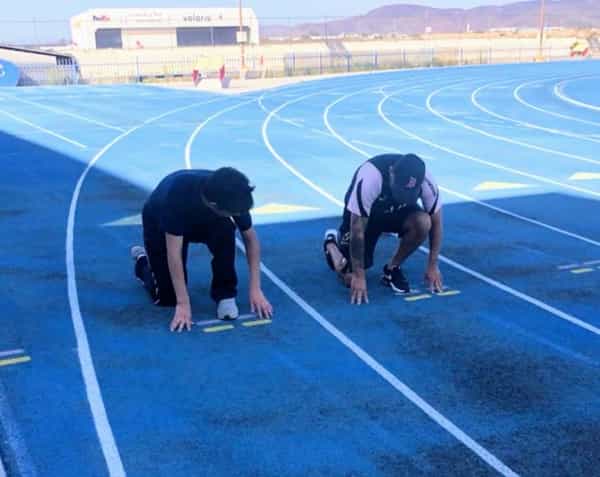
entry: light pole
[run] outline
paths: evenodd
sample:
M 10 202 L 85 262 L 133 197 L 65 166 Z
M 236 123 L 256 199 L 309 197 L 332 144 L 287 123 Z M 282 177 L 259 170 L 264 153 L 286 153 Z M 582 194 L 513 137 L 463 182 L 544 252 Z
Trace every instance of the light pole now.
M 543 60 L 543 42 L 544 38 L 545 18 L 545 0 L 540 0 L 540 4 L 539 27 L 539 46 L 538 57 L 540 61 Z
M 241 61 L 240 63 L 241 67 L 240 76 L 242 77 L 244 76 L 246 67 L 245 62 L 245 52 L 243 23 L 243 19 L 242 0 L 239 0 L 239 16 L 240 32 L 239 36 L 240 48 Z

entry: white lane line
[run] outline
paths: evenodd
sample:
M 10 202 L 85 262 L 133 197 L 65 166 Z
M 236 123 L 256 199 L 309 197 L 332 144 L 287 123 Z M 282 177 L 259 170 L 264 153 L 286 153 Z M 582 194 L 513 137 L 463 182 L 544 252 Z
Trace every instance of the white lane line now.
M 195 129 L 188 140 L 185 147 L 185 161 L 187 169 L 191 169 L 191 151 L 192 145 L 195 139 L 205 126 L 210 122 L 217 118 L 226 113 L 234 110 L 257 101 L 254 97 L 253 99 L 239 103 L 230 107 L 221 110 L 214 114 L 210 116 Z
M 314 128 L 308 128 L 304 124 L 299 124 L 291 120 L 286 119 L 278 115 L 275 115 L 276 119 L 283 122 L 299 128 L 306 128 L 315 133 L 328 137 L 333 137 L 328 132 Z M 314 88 L 298 88 L 301 92 L 308 91 L 316 93 L 319 93 L 324 96 L 344 96 L 345 93 L 341 92 L 331 92 L 331 89 L 314 91 Z M 269 92 L 268 89 L 264 94 L 259 97 L 258 102 L 259 107 L 268 115 L 272 112 L 265 106 L 263 101 L 265 94 Z M 388 80 L 392 82 L 383 87 L 392 87 L 396 85 L 396 83 L 403 83 L 411 78 L 403 78 L 396 80 Z M 376 91 L 376 93 L 384 94 L 381 88 Z M 414 87 L 403 91 L 403 92 L 412 91 Z M 370 91 L 373 87 L 369 87 L 363 91 Z M 296 93 L 295 98 L 299 97 Z M 273 97 L 278 95 L 272 95 Z
M 378 109 L 380 117 L 389 125 L 393 128 L 401 132 L 405 135 L 411 138 L 437 149 L 467 160 L 488 166 L 500 170 L 532 179 L 563 188 L 572 190 L 596 197 L 600 197 L 600 193 L 592 190 L 557 181 L 541 176 L 529 173 L 513 168 L 505 166 L 454 150 L 431 141 L 415 134 L 403 128 L 392 121 L 387 116 L 383 111 L 383 106 L 386 101 L 385 97 L 379 104 Z
M 263 264 L 261 264 L 261 269 L 280 289 L 300 306 L 304 311 L 379 375 L 389 383 L 407 399 L 420 409 L 435 422 L 471 450 L 485 462 L 501 474 L 507 476 L 514 476 L 518 475 L 496 457 L 478 443 L 428 403 L 415 392 L 385 368 L 370 355 L 333 325 L 306 302 Z M 301 98 L 283 104 L 271 112 L 265 121 L 263 128 L 263 138 L 267 147 L 278 161 L 287 164 L 270 143 L 268 135 L 268 126 L 275 113 L 296 101 L 303 100 Z M 343 203 L 316 186 L 304 176 L 296 171 L 294 175 L 337 205 L 342 207 Z
M 598 112 L 600 112 L 600 106 L 593 105 L 580 101 L 574 99 L 567 96 L 563 91 L 565 85 L 576 80 L 567 80 L 555 85 L 553 91 L 554 95 L 563 101 L 576 106 L 582 108 Z M 592 79 L 597 77 L 589 77 L 585 79 Z
M 568 231 L 545 223 L 540 221 L 523 216 L 504 209 L 476 199 L 467 195 L 439 186 L 445 192 L 490 209 L 500 213 L 529 223 L 549 230 L 595 246 L 600 247 L 600 242 Z
M 558 317 L 595 334 L 600 335 L 600 329 L 583 321 L 556 308 L 550 306 L 538 300 L 490 278 L 461 265 L 441 255 L 439 259 L 452 266 L 512 295 L 536 306 Z M 331 127 L 328 117 L 332 107 L 341 102 L 345 98 L 340 98 L 325 109 L 324 114 L 324 121 L 330 131 L 340 142 L 361 155 L 367 158 L 369 157 L 368 153 L 358 148 L 352 144 Z M 385 97 L 379 104 L 378 108 L 381 116 L 382 112 L 381 108 L 385 101 Z M 420 250 L 426 253 L 428 250 L 421 246 Z
M 589 261 L 583 262 L 583 265 L 589 266 L 592 265 L 596 265 L 600 264 L 600 260 L 592 260 L 594 261 Z
M 298 97 L 283 104 L 269 112 L 264 106 L 260 107 L 268 114 L 267 118 L 263 124 L 262 133 L 263 139 L 267 147 L 271 153 L 282 165 L 303 182 L 320 194 L 324 196 L 337 205 L 344 207 L 342 203 L 301 174 L 301 173 L 281 157 L 273 147 L 266 132 L 269 124 L 274 117 L 280 119 L 277 113 L 289 105 L 302 101 L 311 97 L 323 94 L 327 94 L 333 91 L 333 89 L 323 90 Z M 360 90 L 351 94 L 353 96 L 365 92 L 370 92 L 378 87 L 371 86 Z M 401 83 L 411 78 L 404 78 L 401 80 L 397 80 L 383 86 L 394 86 L 399 82 Z M 344 95 L 332 104 L 336 104 L 342 99 L 349 95 Z M 326 120 L 326 124 L 331 133 L 331 129 Z M 405 93 L 413 88 L 403 90 Z M 259 106 L 261 103 L 261 98 L 259 98 Z
M 390 384 L 405 397 L 420 409 L 435 422 L 470 449 L 489 465 L 501 474 L 508 477 L 517 477 L 518 475 L 502 462 L 429 404 L 410 388 L 385 368 L 370 355 L 334 326 L 307 303 L 261 262 L 260 266 L 263 273 L 310 316 L 366 364 Z M 271 151 L 275 152 L 268 139 L 268 125 L 277 110 L 273 110 L 265 120 L 263 127 L 263 137 L 266 141 L 267 146 Z M 239 239 L 236 239 L 236 245 L 244 252 L 245 248 Z M 191 163 L 187 154 L 185 158 L 186 167 L 191 168 Z M 287 104 L 303 99 L 300 98 L 285 104 L 276 109 L 283 109 Z M 312 93 L 302 98 L 314 96 L 319 93 Z
M 37 130 L 45 133 L 61 140 L 82 149 L 86 149 L 87 146 L 77 141 L 68 138 L 62 135 L 50 130 L 37 125 L 17 116 L 2 110 L 0 110 L 0 114 L 3 114 L 18 122 L 19 122 Z
M 548 80 L 538 80 L 536 81 L 530 82 L 519 85 L 513 92 L 513 97 L 520 103 L 529 108 L 545 114 L 574 122 L 595 126 L 600 126 L 600 122 L 595 122 L 586 120 L 572 116 L 568 115 L 562 114 L 539 107 L 528 102 L 523 99 L 521 95 L 521 90 L 533 84 L 542 83 Z
M 500 460 L 432 406 L 419 395 L 376 360 L 368 353 L 319 313 L 267 267 L 261 263 L 261 270 L 266 276 L 313 319 L 382 378 L 422 411 L 431 419 L 468 448 L 490 466 L 503 476 L 512 477 L 518 477 L 516 473 Z
M 196 103 L 172 110 L 145 121 L 141 124 L 126 131 L 102 148 L 90 161 L 77 182 L 72 198 L 69 210 L 66 238 L 66 262 L 68 286 L 68 295 L 72 321 L 77 343 L 77 350 L 88 399 L 97 434 L 99 439 L 110 477 L 122 477 L 126 475 L 108 418 L 94 366 L 86 330 L 80 308 L 78 294 L 75 268 L 74 249 L 74 236 L 75 220 L 79 197 L 86 177 L 98 161 L 106 152 L 123 139 L 144 126 L 168 116 L 201 105 L 223 100 L 227 98 L 220 97 L 206 102 Z
M 263 124 L 262 131 L 262 136 L 266 146 L 274 157 L 287 169 L 294 175 L 311 188 L 328 199 L 332 202 L 341 207 L 343 206 L 343 203 L 339 201 L 334 197 L 301 174 L 301 173 L 279 155 L 270 142 L 267 132 L 269 124 L 274 117 L 276 117 L 278 112 L 291 104 L 322 94 L 322 92 L 315 92 L 302 96 L 291 101 L 284 103 L 270 112 Z
M 5 470 L 3 462 L 1 456 L 0 459 L 0 477 L 7 477 L 7 474 Z
M 434 97 L 445 90 L 452 88 L 454 86 L 446 86 L 433 92 L 427 97 L 426 106 L 430 113 L 446 122 L 470 131 L 474 132 L 479 135 L 503 142 L 542 152 L 543 152 L 566 158 L 578 160 L 582 162 L 591 163 L 596 165 L 600 165 L 600 161 L 584 156 L 577 155 L 551 149 L 516 140 L 503 136 L 493 134 L 460 121 L 454 120 L 443 114 L 432 106 L 432 101 Z
M 0 352 L 0 358 L 2 358 L 26 353 L 24 349 L 14 349 L 16 350 L 12 350 L 4 351 Z
M 68 116 L 78 119 L 82 121 L 97 125 L 107 129 L 115 130 L 121 132 L 125 132 L 125 129 L 118 127 L 87 117 L 67 111 L 63 109 L 49 106 L 36 102 L 16 97 L 17 96 L 11 96 L 11 99 L 26 104 L 53 112 L 57 114 Z
M 488 277 L 445 257 L 440 255 L 439 259 L 457 269 L 462 271 L 503 291 L 531 304 L 556 316 L 596 335 L 600 336 L 600 328 L 594 326 L 570 314 L 564 312 L 539 300 Z
M 472 156 L 461 153 L 435 143 L 414 134 L 399 126 L 388 118 L 383 112 L 383 104 L 392 98 L 392 96 L 385 96 L 378 105 L 378 114 L 388 125 L 409 137 L 422 143 L 459 157 L 491 167 L 534 179 L 543 182 L 599 197 L 600 194 L 588 189 L 575 186 L 510 168 Z M 324 121 L 327 128 L 337 139 L 351 149 L 366 157 L 370 157 L 366 152 L 354 146 L 334 130 L 329 121 L 329 113 L 332 108 L 341 102 L 349 98 L 361 93 L 366 90 L 360 90 L 360 91 L 348 94 L 331 103 L 326 109 L 323 115 Z
M 560 270 L 568 270 L 577 268 L 581 266 L 581 264 L 568 264 L 570 265 L 566 265 L 558 266 L 557 269 Z
M 265 105 L 263 101 L 265 97 L 269 92 L 267 89 L 258 99 L 258 104 L 260 108 L 264 113 L 268 115 L 270 111 Z M 294 121 L 277 116 L 278 120 L 296 127 L 299 128 L 304 128 L 305 126 Z M 310 88 L 298 88 L 301 92 L 305 90 L 314 91 L 314 88 L 308 87 Z M 279 93 L 281 94 L 276 94 L 270 95 L 271 97 L 280 95 L 289 97 L 290 94 L 286 95 Z M 297 97 L 297 92 L 294 92 L 294 97 Z
M 596 143 L 600 143 L 600 140 L 592 138 L 592 137 L 567 131 L 560 129 L 547 128 L 539 125 L 524 121 L 519 120 L 496 113 L 485 107 L 480 104 L 477 99 L 478 95 L 483 91 L 491 87 L 494 83 L 485 85 L 473 91 L 471 95 L 471 103 L 477 108 L 483 112 L 495 118 L 522 126 L 531 129 L 543 131 L 548 133 Z

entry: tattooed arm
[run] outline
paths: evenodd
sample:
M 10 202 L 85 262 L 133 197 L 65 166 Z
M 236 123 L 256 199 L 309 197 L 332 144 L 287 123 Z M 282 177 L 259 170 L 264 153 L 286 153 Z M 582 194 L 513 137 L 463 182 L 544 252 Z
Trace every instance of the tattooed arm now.
M 368 217 L 362 217 L 352 213 L 351 219 L 350 255 L 351 255 L 352 270 L 351 291 L 351 303 L 360 305 L 363 302 L 368 303 L 368 297 L 364 264 L 365 246 L 365 233 L 368 221 Z

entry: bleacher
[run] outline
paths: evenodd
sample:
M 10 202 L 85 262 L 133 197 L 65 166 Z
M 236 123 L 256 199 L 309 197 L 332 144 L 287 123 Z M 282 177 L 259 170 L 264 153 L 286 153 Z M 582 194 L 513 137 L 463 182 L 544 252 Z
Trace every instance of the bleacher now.
M 72 84 L 79 82 L 79 70 L 77 62 L 73 55 L 56 52 L 49 50 L 21 47 L 5 44 L 0 44 L 0 58 L 17 66 L 20 72 L 20 78 L 18 84 L 23 86 L 30 85 L 53 84 Z

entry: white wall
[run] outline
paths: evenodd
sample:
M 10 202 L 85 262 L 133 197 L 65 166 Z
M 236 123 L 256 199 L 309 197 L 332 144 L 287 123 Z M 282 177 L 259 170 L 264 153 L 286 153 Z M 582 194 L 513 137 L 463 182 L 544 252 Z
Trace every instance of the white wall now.
M 132 33 L 131 36 L 142 35 L 141 30 L 146 30 L 150 31 L 145 41 L 157 47 L 172 47 L 176 45 L 158 31 L 163 30 L 170 33 L 179 27 L 239 27 L 239 12 L 237 8 L 200 8 L 196 9 L 168 8 L 166 9 L 97 9 L 89 10 L 71 18 L 71 32 L 73 40 L 77 47 L 83 49 L 95 49 L 95 33 L 98 29 L 119 28 L 129 32 L 136 31 L 141 33 Z M 260 41 L 259 22 L 252 8 L 243 8 L 243 24 L 250 29 L 250 44 L 258 45 Z M 123 37 L 123 47 L 128 48 L 131 42 Z M 159 44 L 159 37 L 167 42 Z

